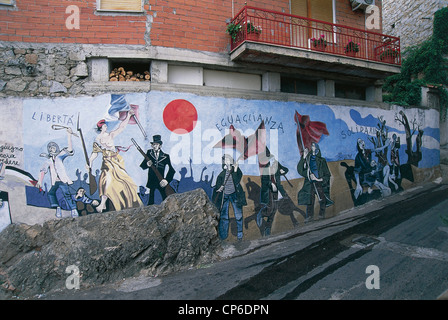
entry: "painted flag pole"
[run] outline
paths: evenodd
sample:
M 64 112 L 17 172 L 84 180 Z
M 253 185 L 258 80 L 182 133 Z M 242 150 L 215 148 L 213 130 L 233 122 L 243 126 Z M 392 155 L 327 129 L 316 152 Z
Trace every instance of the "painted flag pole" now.
M 139 127 L 145 139 L 146 141 L 147 139 L 147 135 L 140 122 L 136 116 L 135 113 L 133 116 L 135 121 Z
M 305 148 L 303 140 L 302 135 L 300 124 L 300 121 L 297 121 L 298 131 L 300 135 L 300 139 L 302 147 L 302 148 L 303 154 L 305 149 Z
M 136 112 L 138 108 L 138 105 L 129 104 L 123 95 L 111 94 L 111 100 L 108 112 L 109 115 L 117 120 L 124 120 L 125 117 L 125 113 L 130 111 L 131 109 L 135 109 L 135 114 L 134 112 L 133 118 L 135 122 L 138 126 L 144 137 L 147 141 L 147 135 L 140 122 L 137 116 Z
M 89 187 L 90 195 L 93 195 L 96 191 L 98 187 L 95 178 L 92 173 L 92 168 L 90 167 L 90 163 L 84 139 L 81 128 L 80 129 L 79 120 L 80 115 L 78 112 L 77 131 L 79 131 L 82 144 L 86 163 L 89 167 L 88 171 L 89 179 Z

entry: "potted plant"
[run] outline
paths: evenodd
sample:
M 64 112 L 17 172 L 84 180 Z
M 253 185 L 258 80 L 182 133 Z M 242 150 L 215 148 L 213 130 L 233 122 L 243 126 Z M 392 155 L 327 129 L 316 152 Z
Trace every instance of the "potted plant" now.
M 261 34 L 262 30 L 261 26 L 256 26 L 252 23 L 249 20 L 247 23 L 247 31 L 248 35 L 250 33 Z
M 238 24 L 231 23 L 227 25 L 226 33 L 228 33 L 232 39 L 232 41 L 235 41 L 238 33 L 239 33 L 242 27 Z
M 321 35 L 320 37 L 316 39 L 317 38 L 312 38 L 311 40 L 313 44 L 315 49 L 321 51 L 325 51 L 326 45 L 327 47 L 327 42 L 324 35 Z
M 355 43 L 354 41 L 350 40 L 349 41 L 345 47 L 345 52 L 346 54 L 351 56 L 355 56 L 357 52 L 359 52 L 360 43 Z
M 400 53 L 399 49 L 388 47 L 381 53 L 379 57 L 381 61 L 389 63 L 394 63 L 396 58 L 397 57 L 401 54 Z

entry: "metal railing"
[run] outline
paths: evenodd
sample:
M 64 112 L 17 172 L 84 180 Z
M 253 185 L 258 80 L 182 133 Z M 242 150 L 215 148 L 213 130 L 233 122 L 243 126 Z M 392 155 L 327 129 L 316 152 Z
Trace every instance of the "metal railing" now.
M 401 65 L 400 38 L 350 27 L 274 11 L 245 6 L 241 10 L 230 23 L 238 27 L 231 40 L 231 52 L 246 41 L 310 50 L 314 50 L 331 54 L 396 65 Z

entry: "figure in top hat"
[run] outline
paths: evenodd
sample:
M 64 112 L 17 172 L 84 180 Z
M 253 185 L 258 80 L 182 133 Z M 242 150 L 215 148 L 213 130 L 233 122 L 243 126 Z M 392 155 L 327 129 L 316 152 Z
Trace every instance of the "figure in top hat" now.
M 150 191 L 148 205 L 154 204 L 154 200 L 155 190 L 159 190 L 163 200 L 166 198 L 165 188 L 172 180 L 174 176 L 175 171 L 171 164 L 170 157 L 167 153 L 165 153 L 160 149 L 163 143 L 160 135 L 154 135 L 151 143 L 152 149 L 147 150 L 146 154 L 150 160 L 148 161 L 145 159 L 139 166 L 144 170 L 148 169 L 148 180 L 146 186 Z M 164 178 L 160 180 L 159 179 L 154 171 L 150 169 L 153 164 L 160 175 Z M 165 174 L 166 168 L 168 168 L 167 172 Z

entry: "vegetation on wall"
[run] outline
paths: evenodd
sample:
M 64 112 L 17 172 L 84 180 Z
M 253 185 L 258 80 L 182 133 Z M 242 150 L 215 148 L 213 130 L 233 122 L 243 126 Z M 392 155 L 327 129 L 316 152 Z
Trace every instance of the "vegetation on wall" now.
M 446 118 L 448 106 L 448 92 L 446 88 L 448 84 L 448 63 L 445 58 L 448 54 L 448 6 L 435 13 L 434 20 L 434 27 L 433 36 L 429 39 L 421 44 L 410 48 L 406 50 L 402 64 L 401 73 L 387 78 L 383 88 L 386 93 L 384 96 L 384 101 L 404 106 L 420 105 L 421 100 L 421 86 L 432 86 L 438 90 L 440 97 L 440 113 L 442 118 Z

